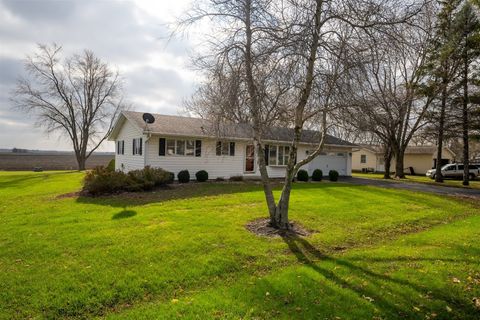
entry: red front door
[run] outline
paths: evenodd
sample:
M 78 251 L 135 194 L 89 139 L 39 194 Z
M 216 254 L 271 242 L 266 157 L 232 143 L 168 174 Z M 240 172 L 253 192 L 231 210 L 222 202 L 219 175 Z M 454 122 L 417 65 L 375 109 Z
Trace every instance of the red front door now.
M 254 172 L 255 166 L 255 156 L 254 158 L 255 153 L 254 149 L 254 145 L 248 145 L 246 146 L 245 163 L 245 172 Z

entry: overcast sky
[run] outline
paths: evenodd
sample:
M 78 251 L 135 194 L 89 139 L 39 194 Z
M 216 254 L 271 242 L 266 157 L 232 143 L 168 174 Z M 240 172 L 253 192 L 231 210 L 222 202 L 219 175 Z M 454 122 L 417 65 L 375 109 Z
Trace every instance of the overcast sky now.
M 182 113 L 182 100 L 193 92 L 198 76 L 189 69 L 189 56 L 195 46 L 191 37 L 168 41 L 168 24 L 174 21 L 190 5 L 190 0 L 153 0 L 149 1 L 79 0 L 0 0 L 0 148 L 10 148 L 14 147 L 33 149 L 70 150 L 70 142 L 58 135 L 47 136 L 42 130 L 33 125 L 34 119 L 12 108 L 12 104 L 9 100 L 11 92 L 18 78 L 24 75 L 24 58 L 35 51 L 37 43 L 50 44 L 54 42 L 62 46 L 66 55 L 85 49 L 91 49 L 98 56 L 119 70 L 125 83 L 125 94 L 128 101 L 132 103 L 135 110 L 172 114 Z M 101 150 L 113 150 L 113 143 L 107 142 Z

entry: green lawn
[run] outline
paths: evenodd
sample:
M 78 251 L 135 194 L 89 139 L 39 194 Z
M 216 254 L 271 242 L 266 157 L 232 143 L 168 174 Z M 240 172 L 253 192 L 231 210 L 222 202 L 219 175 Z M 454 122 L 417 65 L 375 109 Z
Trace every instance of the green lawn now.
M 297 183 L 292 193 L 291 218 L 318 232 L 306 238 L 285 239 L 279 238 L 269 239 L 252 235 L 243 227 L 247 222 L 265 215 L 265 206 L 261 187 L 253 183 L 216 183 L 192 184 L 150 193 L 94 198 L 61 195 L 78 191 L 83 174 L 76 172 L 15 173 L 3 172 L 0 176 L 0 318 L 88 318 L 97 317 L 139 319 L 170 318 L 269 319 L 273 318 L 328 319 L 389 319 L 396 318 L 477 319 L 480 314 L 472 299 L 480 296 L 480 210 L 475 204 L 432 195 L 335 183 Z
M 480 189 L 480 178 L 475 180 L 471 181 L 469 186 L 462 186 L 462 180 L 454 179 L 445 179 L 443 183 L 438 183 L 434 180 L 430 178 L 425 176 L 407 175 L 405 179 L 399 180 L 405 182 L 414 182 L 434 185 L 456 187 L 467 188 Z M 379 173 L 351 173 L 355 177 L 375 179 L 383 179 L 383 174 Z M 397 181 L 396 179 L 392 181 Z

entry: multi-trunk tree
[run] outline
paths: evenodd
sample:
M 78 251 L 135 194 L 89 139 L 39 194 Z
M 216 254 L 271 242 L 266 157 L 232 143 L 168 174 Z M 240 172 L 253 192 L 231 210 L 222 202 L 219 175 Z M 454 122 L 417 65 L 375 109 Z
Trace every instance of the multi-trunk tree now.
M 218 1 L 212 0 L 195 7 L 181 22 L 181 26 L 190 25 L 206 17 L 211 21 L 210 37 L 205 45 L 208 49 L 204 55 L 196 60 L 205 72 L 206 81 L 189 108 L 219 124 L 231 121 L 251 127 L 251 137 L 256 147 L 257 158 L 270 218 L 270 225 L 280 229 L 290 229 L 288 214 L 292 181 L 299 168 L 314 159 L 323 149 L 331 117 L 330 113 L 339 106 L 340 88 L 344 85 L 345 75 L 350 68 L 364 36 L 390 28 L 408 20 L 418 12 L 421 3 L 396 0 L 378 2 L 374 0 L 357 1 L 349 0 L 327 1 L 320 0 L 308 1 L 290 0 L 286 1 L 252 0 Z M 285 170 L 285 178 L 279 200 L 275 199 L 269 179 L 264 155 L 265 151 L 264 136 L 277 125 L 291 128 L 289 155 Z M 317 143 L 312 146 L 312 151 L 303 159 L 295 160 L 304 129 L 307 123 L 320 129 Z
M 17 108 L 26 111 L 37 119 L 37 124 L 48 132 L 59 132 L 67 135 L 72 143 L 79 170 L 85 170 L 86 161 L 107 137 L 111 131 L 117 114 L 124 108 L 118 72 L 112 70 L 110 66 L 98 58 L 90 51 L 86 50 L 81 54 L 62 60 L 61 53 L 61 47 L 56 45 L 50 46 L 40 45 L 37 53 L 27 58 L 25 66 L 29 77 L 19 80 L 12 100 Z

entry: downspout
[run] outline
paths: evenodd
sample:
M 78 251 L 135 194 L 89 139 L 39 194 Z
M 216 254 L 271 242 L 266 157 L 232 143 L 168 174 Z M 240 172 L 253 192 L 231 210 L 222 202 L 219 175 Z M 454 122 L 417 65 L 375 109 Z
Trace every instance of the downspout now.
M 144 152 L 143 151 L 144 163 L 144 169 L 147 165 L 147 143 L 151 137 L 152 135 L 150 131 L 149 130 L 145 130 L 143 134 L 144 138 L 144 144 L 143 148 Z

